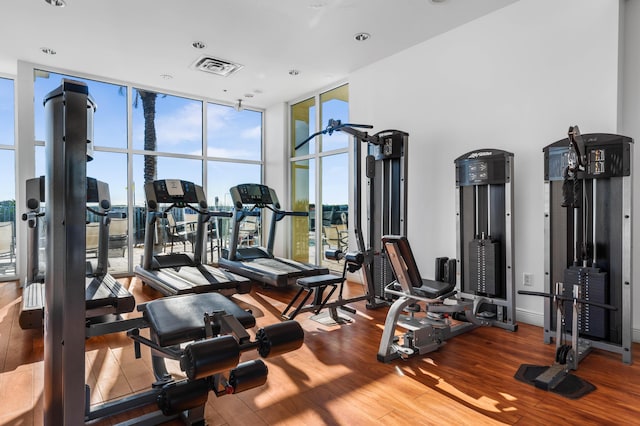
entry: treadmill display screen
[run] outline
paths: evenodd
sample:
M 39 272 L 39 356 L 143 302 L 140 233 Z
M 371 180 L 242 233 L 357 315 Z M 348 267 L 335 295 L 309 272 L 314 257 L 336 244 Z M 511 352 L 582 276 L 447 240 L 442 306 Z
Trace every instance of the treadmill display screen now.
M 177 180 L 158 180 L 153 182 L 156 199 L 158 203 L 198 203 L 198 196 L 197 196 L 195 184 L 187 181 Z
M 238 192 L 240 196 L 242 204 L 273 204 L 273 202 L 270 194 L 270 190 L 267 186 L 263 185 L 255 184 L 243 184 L 237 186 Z
M 181 182 L 180 180 L 165 180 L 166 187 L 168 195 L 174 197 L 183 197 L 184 193 Z

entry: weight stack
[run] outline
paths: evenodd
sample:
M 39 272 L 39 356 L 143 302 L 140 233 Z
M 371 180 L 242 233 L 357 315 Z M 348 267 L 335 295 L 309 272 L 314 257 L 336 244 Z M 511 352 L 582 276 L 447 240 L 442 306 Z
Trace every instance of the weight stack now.
M 564 287 L 563 296 L 570 298 L 573 296 L 573 285 L 579 285 L 581 292 L 581 298 L 585 300 L 608 304 L 608 274 L 602 271 L 598 268 L 573 266 L 566 269 L 564 275 Z M 593 338 L 604 339 L 608 339 L 608 320 L 609 316 L 606 309 L 587 304 L 583 304 L 578 314 L 578 331 L 580 335 L 588 336 Z M 565 331 L 571 332 L 573 323 L 572 316 L 572 301 L 565 301 Z
M 476 294 L 481 294 L 489 296 L 496 296 L 500 294 L 500 281 L 501 277 L 500 258 L 500 247 L 498 241 L 494 241 L 488 238 L 473 239 L 469 243 L 469 279 L 470 277 L 469 289 Z
M 384 288 L 395 279 L 393 273 L 389 260 L 384 252 L 379 254 L 374 254 L 373 271 L 373 276 L 375 291 L 375 296 L 381 299 L 385 299 Z

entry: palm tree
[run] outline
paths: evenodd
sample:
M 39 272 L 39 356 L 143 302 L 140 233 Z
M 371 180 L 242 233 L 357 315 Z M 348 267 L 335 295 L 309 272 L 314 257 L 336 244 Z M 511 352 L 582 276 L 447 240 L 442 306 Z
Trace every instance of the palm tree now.
M 138 96 L 142 102 L 144 122 L 144 150 L 149 151 L 155 151 L 156 149 L 157 140 L 155 126 L 155 110 L 157 95 L 158 93 L 140 90 L 136 90 L 136 99 L 134 103 L 134 107 L 137 107 Z M 153 182 L 157 176 L 157 158 L 153 155 L 144 155 L 144 183 Z
M 149 151 L 156 151 L 157 147 L 157 140 L 155 128 L 156 101 L 158 94 L 154 92 L 147 91 L 139 89 L 134 89 L 135 93 L 135 98 L 132 106 L 137 109 L 139 100 L 142 101 L 144 124 L 144 150 Z M 153 155 L 144 155 L 144 183 L 153 182 L 157 176 L 157 158 Z M 120 93 L 124 95 L 126 88 L 120 87 Z

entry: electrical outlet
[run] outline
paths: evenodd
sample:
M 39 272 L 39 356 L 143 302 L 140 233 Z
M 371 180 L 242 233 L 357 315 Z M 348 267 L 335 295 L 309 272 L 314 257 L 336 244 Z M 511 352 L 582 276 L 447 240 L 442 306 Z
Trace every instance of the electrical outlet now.
M 533 286 L 533 274 L 531 273 L 523 273 L 523 285 L 526 286 Z

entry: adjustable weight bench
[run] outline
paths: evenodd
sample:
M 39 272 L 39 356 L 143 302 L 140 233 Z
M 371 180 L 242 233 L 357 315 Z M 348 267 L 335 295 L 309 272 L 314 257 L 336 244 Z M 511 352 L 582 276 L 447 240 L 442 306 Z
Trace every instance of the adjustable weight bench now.
M 283 311 L 281 315 L 283 319 L 293 320 L 300 313 L 312 311 L 316 314 L 310 318 L 327 325 L 341 324 L 351 320 L 347 317 L 338 315 L 337 308 L 351 313 L 355 313 L 355 309 L 351 308 L 347 304 L 367 299 L 367 295 L 350 298 L 343 298 L 343 290 L 347 271 L 353 273 L 360 269 L 364 261 L 364 255 L 359 252 L 349 252 L 345 253 L 340 250 L 327 250 L 324 255 L 329 259 L 339 261 L 344 260 L 343 271 L 341 275 L 325 274 L 307 277 L 299 278 L 296 283 L 299 287 L 298 292 Z M 339 287 L 338 298 L 330 302 L 331 297 Z M 324 308 L 328 309 L 328 315 L 323 317 L 320 313 Z M 306 303 L 312 295 L 314 296 L 311 303 Z M 304 297 L 298 302 L 304 292 Z
M 258 330 L 253 341 L 246 329 L 254 327 L 256 323 L 253 315 L 219 293 L 204 293 L 164 298 L 147 303 L 141 309 L 151 337 L 147 338 L 140 334 L 140 327 L 129 330 L 127 334 L 134 340 L 136 357 L 141 357 L 141 344 L 152 350 L 152 365 L 156 380 L 148 391 L 92 407 L 86 406 L 85 421 L 90 421 L 155 403 L 159 410 L 133 420 L 137 424 L 156 424 L 179 418 L 187 424 L 204 424 L 204 413 L 209 391 L 213 391 L 217 396 L 241 392 L 262 385 L 266 382 L 268 371 L 264 362 L 259 359 L 239 363 L 240 353 L 255 349 L 264 359 L 300 348 L 303 342 L 304 332 L 296 321 L 287 321 L 267 326 Z M 187 378 L 178 381 L 168 373 L 165 363 L 166 358 L 178 361 Z M 85 401 L 91 401 L 88 394 Z
M 385 286 L 385 294 L 396 299 L 388 311 L 377 357 L 378 361 L 387 362 L 400 357 L 405 358 L 417 354 L 424 354 L 438 349 L 448 339 L 464 332 L 480 324 L 473 314 L 473 302 L 454 299 L 456 292 L 454 279 L 449 282 L 423 279 L 420 274 L 407 238 L 403 236 L 388 235 L 381 238 L 396 280 Z M 467 321 L 454 321 L 448 316 L 452 314 L 464 314 Z M 395 333 L 397 326 L 406 330 L 402 343 Z M 418 316 L 422 311 L 424 316 Z

